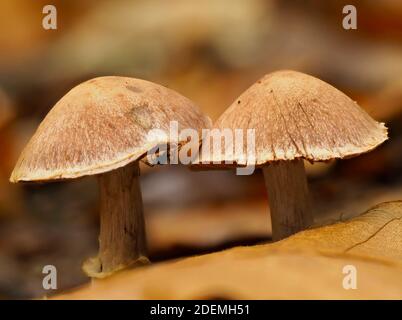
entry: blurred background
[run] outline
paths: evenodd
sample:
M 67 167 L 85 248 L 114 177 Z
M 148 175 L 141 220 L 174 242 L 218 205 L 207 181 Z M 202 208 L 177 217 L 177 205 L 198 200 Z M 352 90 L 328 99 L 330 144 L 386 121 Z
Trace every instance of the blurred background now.
M 306 164 L 318 224 L 356 216 L 378 202 L 402 199 L 402 2 L 398 0 L 323 1 L 257 0 L 136 0 L 92 0 L 82 1 L 2 0 L 0 4 L 0 153 L 0 298 L 8 299 L 40 297 L 50 293 L 42 289 L 43 265 L 54 264 L 58 271 L 58 293 L 89 281 L 80 268 L 84 259 L 97 253 L 98 217 L 98 192 L 95 178 L 36 185 L 11 185 L 8 179 L 20 152 L 51 107 L 72 87 L 90 78 L 105 75 L 116 75 L 143 78 L 169 87 L 192 99 L 214 120 L 249 86 L 266 73 L 281 69 L 293 69 L 311 74 L 332 84 L 352 97 L 377 120 L 385 122 L 389 128 L 390 140 L 373 152 L 353 159 L 327 163 Z M 236 176 L 234 171 L 212 171 L 195 172 L 181 166 L 169 166 L 149 168 L 144 166 L 142 172 L 142 187 L 151 260 L 155 262 L 213 251 L 237 245 L 246 245 L 270 241 L 270 224 L 268 202 L 261 173 L 257 171 L 253 176 Z M 51 3 L 57 7 L 57 30 L 44 30 L 42 26 L 42 7 Z M 345 30 L 342 26 L 342 9 L 348 3 L 357 7 L 357 30 Z

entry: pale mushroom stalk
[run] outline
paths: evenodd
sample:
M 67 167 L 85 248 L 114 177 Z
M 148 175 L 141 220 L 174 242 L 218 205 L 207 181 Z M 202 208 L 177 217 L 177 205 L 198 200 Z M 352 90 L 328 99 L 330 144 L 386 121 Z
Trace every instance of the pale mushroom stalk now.
M 311 204 L 309 196 L 307 180 L 303 160 L 299 159 L 292 161 L 281 161 L 269 165 L 262 168 L 269 200 L 272 226 L 272 239 L 275 241 L 282 239 L 307 228 L 313 224 L 313 216 L 311 210 Z
M 100 198 L 100 225 L 99 248 L 99 268 L 101 272 L 109 272 L 129 265 L 134 261 L 142 260 L 147 256 L 146 251 L 146 238 L 142 198 L 139 179 L 140 173 L 138 160 L 131 164 L 119 169 L 104 173 L 99 176 Z

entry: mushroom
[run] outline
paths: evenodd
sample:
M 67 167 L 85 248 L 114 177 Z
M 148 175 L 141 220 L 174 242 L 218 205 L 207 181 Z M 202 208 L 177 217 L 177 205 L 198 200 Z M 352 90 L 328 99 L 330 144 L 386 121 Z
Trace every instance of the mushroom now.
M 212 153 L 206 146 L 205 142 L 213 138 L 211 133 L 206 136 L 202 146 L 199 159 L 193 163 L 197 167 L 234 167 L 253 165 L 262 168 L 269 200 L 272 224 L 272 239 L 276 241 L 307 228 L 312 225 L 313 219 L 303 159 L 312 162 L 353 157 L 372 150 L 387 139 L 387 130 L 384 124 L 375 121 L 353 101 L 343 93 L 332 86 L 312 76 L 293 71 L 278 71 L 264 76 L 242 94 L 219 118 L 213 127 L 220 130 L 255 129 L 255 151 L 251 154 L 255 159 L 250 159 L 250 154 L 247 150 L 247 140 L 240 141 L 242 147 L 228 153 L 227 144 L 220 152 Z
M 88 260 L 82 268 L 91 277 L 102 277 L 123 268 L 146 261 L 146 242 L 142 200 L 139 179 L 140 172 L 139 161 L 151 150 L 160 145 L 172 146 L 177 143 L 182 144 L 186 141 L 172 141 L 169 135 L 154 136 L 150 141 L 148 135 L 151 129 L 169 131 L 171 121 L 177 121 L 179 128 L 191 128 L 198 131 L 210 127 L 210 119 L 202 114 L 194 103 L 174 91 L 159 85 L 139 79 L 109 76 L 97 78 L 81 83 L 66 94 L 49 112 L 23 151 L 10 177 L 10 182 L 43 182 L 55 180 L 72 179 L 87 176 L 97 175 L 100 189 L 100 229 L 98 257 Z

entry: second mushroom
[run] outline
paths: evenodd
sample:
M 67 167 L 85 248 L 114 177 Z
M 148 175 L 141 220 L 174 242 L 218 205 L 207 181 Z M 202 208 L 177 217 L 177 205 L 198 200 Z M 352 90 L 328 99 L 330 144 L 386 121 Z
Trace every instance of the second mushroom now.
M 273 240 L 279 240 L 311 226 L 313 222 L 313 217 L 303 159 L 312 162 L 346 158 L 369 152 L 387 139 L 387 130 L 383 123 L 376 122 L 350 98 L 332 86 L 314 77 L 296 71 L 278 71 L 265 76 L 250 87 L 222 114 L 213 127 L 219 130 L 243 130 L 243 137 L 248 129 L 255 130 L 254 149 L 251 160 L 247 138 L 241 141 L 241 147 L 233 149 L 234 143 L 228 144 L 218 152 L 207 150 L 204 142 L 198 161 L 194 164 L 198 167 L 226 167 L 254 165 L 262 168 L 269 200 L 271 216 Z M 214 137 L 210 134 L 204 138 L 209 148 Z

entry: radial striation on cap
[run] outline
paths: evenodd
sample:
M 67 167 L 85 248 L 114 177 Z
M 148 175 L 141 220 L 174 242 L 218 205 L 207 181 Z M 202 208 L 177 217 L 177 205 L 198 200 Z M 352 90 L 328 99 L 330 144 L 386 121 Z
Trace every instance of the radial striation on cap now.
M 75 87 L 64 96 L 51 110 L 42 122 L 22 153 L 11 176 L 10 181 L 14 182 L 23 181 L 44 181 L 48 180 L 74 178 L 106 172 L 123 166 L 140 158 L 156 145 L 170 143 L 169 135 L 156 137 L 150 142 L 147 138 L 148 132 L 153 129 L 160 129 L 169 134 L 170 121 L 177 121 L 179 130 L 183 128 L 192 128 L 200 131 L 204 128 L 210 128 L 210 119 L 202 114 L 193 102 L 172 90 L 147 81 L 131 78 L 110 76 L 92 79 Z
M 215 129 L 243 129 L 243 143 L 229 158 L 223 147 L 221 152 L 201 152 L 198 165 L 212 163 L 221 164 L 225 161 L 232 161 L 240 166 L 251 162 L 247 147 L 246 129 L 255 129 L 255 164 L 260 165 L 276 161 L 302 158 L 312 161 L 325 161 L 336 158 L 345 158 L 355 156 L 372 150 L 387 139 L 387 129 L 383 123 L 379 123 L 374 120 L 350 98 L 334 87 L 312 76 L 293 71 L 278 71 L 265 76 L 244 92 L 220 117 L 214 125 Z M 211 140 L 211 136 L 207 135 L 205 139 Z M 230 148 L 234 149 L 229 143 Z

